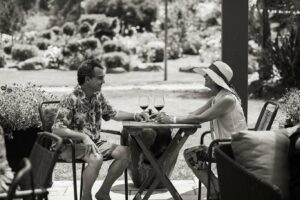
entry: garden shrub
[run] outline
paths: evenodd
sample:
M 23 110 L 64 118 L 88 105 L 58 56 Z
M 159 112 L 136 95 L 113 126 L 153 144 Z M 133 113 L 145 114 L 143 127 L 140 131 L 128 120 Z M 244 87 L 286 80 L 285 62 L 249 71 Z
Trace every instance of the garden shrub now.
M 39 40 L 38 40 L 35 42 L 37 47 L 41 50 L 47 50 L 48 48 L 51 44 L 50 42 L 46 40 L 41 39 Z
M 51 28 L 52 32 L 56 35 L 60 35 L 62 31 L 60 27 L 56 26 L 55 26 Z
M 102 36 L 106 36 L 110 38 L 111 40 L 115 35 L 114 28 L 116 28 L 112 25 L 115 24 L 112 22 L 116 19 L 109 17 L 104 18 L 98 19 L 99 20 L 95 23 L 94 30 L 94 36 L 100 40 L 101 42 L 101 38 Z
M 68 57 L 71 56 L 72 53 L 71 52 L 69 48 L 65 47 L 63 47 L 62 50 L 62 54 L 64 57 Z
M 69 49 L 71 53 L 75 53 L 79 51 L 80 51 L 80 42 L 78 41 L 72 41 L 67 44 L 67 48 Z
M 86 50 L 89 49 L 94 50 L 100 46 L 99 41 L 98 39 L 91 37 L 89 38 L 87 38 L 80 40 L 81 48 L 82 50 Z
M 147 32 L 143 32 L 145 33 L 138 34 L 138 43 L 142 46 L 143 46 L 150 42 L 157 41 L 158 41 L 158 38 L 156 37 L 154 33 Z
M 32 45 L 23 45 L 17 44 L 19 45 L 14 45 L 12 49 L 12 57 L 14 60 L 23 61 L 36 56 L 38 55 L 38 48 L 36 46 Z
M 286 125 L 290 125 L 293 126 L 300 122 L 300 104 L 299 106 L 300 98 L 300 90 L 295 88 L 292 88 L 287 91 L 280 100 L 280 108 L 285 116 L 284 115 L 284 120 L 282 123 Z
M 182 51 L 181 42 L 182 44 L 181 37 L 181 32 L 180 32 L 176 29 L 170 29 L 168 33 L 169 36 L 168 41 L 168 58 L 171 59 L 176 59 L 182 56 Z
M 155 42 L 150 42 L 147 44 L 142 48 L 140 50 L 138 54 L 140 58 L 141 58 L 143 62 L 162 62 L 164 57 L 164 43 L 159 41 L 153 41 Z
M 102 57 L 104 64 L 106 67 L 108 71 L 114 68 L 118 68 L 119 67 L 123 68 L 127 71 L 129 71 L 129 59 L 128 55 L 123 52 L 111 52 L 109 53 L 104 53 Z
M 61 48 L 60 48 L 56 46 L 50 46 L 47 51 L 45 51 L 43 56 L 48 60 L 48 62 L 46 68 L 57 69 L 59 69 L 60 65 L 63 64 L 63 59 L 62 52 Z
M 0 53 L 0 68 L 4 68 L 6 64 L 5 56 L 1 51 Z
M 121 52 L 121 51 L 127 54 L 129 54 L 129 50 L 125 48 L 125 46 L 120 42 L 122 41 L 113 40 L 109 40 L 103 43 L 103 49 L 105 53 L 113 52 L 116 51 Z
M 182 57 L 182 48 L 180 44 L 181 43 L 178 43 L 174 41 L 172 43 L 171 41 L 168 45 L 168 58 L 171 59 L 177 59 L 181 57 Z
M 41 33 L 41 37 L 49 40 L 52 38 L 51 35 L 52 31 L 50 30 L 46 30 L 48 31 L 45 31 Z
M 63 26 L 63 32 L 64 34 L 69 36 L 73 36 L 73 35 L 75 31 L 76 26 L 75 25 L 73 22 L 66 22 Z
M 70 71 L 71 70 L 77 70 L 81 62 L 82 63 L 84 61 L 84 57 L 83 55 L 79 53 L 76 53 L 70 57 L 66 63 Z
M 199 50 L 201 46 L 201 38 L 197 32 L 193 32 L 191 33 L 187 33 L 187 37 L 185 38 L 183 43 L 182 45 L 182 49 L 184 54 L 194 55 L 198 55 L 199 54 Z
M 79 32 L 83 38 L 84 37 L 85 37 L 91 29 L 91 25 L 87 22 L 83 22 L 85 23 L 80 24 L 79 28 Z
M 24 61 L 19 63 L 18 68 L 20 70 L 37 70 L 44 69 L 46 66 L 46 59 L 42 57 L 33 57 L 31 58 L 30 58 Z
M 3 51 L 7 54 L 11 54 L 12 46 L 12 44 L 7 44 L 9 45 L 5 45 L 3 48 Z
M 82 24 L 86 22 L 90 24 L 90 25 L 94 25 L 99 19 L 106 18 L 106 16 L 102 14 L 83 14 L 78 21 L 79 21 L 79 24 Z
M 124 48 L 125 49 L 130 53 L 132 54 L 136 54 L 137 52 L 138 47 L 139 49 L 140 44 L 135 34 L 134 36 L 128 37 L 129 36 L 121 37 L 123 36 L 118 36 L 118 40 L 121 41 Z

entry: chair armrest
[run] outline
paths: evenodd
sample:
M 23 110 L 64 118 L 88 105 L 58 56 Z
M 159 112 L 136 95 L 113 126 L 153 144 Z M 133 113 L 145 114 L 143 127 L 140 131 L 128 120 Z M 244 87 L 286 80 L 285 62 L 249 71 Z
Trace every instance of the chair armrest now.
M 200 143 L 201 145 L 204 144 L 204 140 L 205 136 L 209 135 L 210 133 L 211 135 L 211 131 L 207 131 L 203 132 L 200 138 Z
M 121 132 L 113 130 L 103 129 L 101 129 L 101 132 L 110 134 L 122 136 Z

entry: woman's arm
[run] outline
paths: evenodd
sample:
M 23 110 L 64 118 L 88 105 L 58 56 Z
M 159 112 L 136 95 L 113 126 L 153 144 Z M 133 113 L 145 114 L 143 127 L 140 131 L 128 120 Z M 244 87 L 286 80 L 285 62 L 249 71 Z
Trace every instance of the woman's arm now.
M 196 110 L 188 114 L 193 115 L 199 115 L 205 111 L 209 108 L 211 107 L 212 103 L 212 98 L 209 100 L 202 106 Z
M 198 112 L 195 112 L 197 114 L 193 114 L 194 112 L 193 113 L 185 116 L 169 116 L 163 113 L 159 114 L 157 117 L 157 121 L 161 123 L 180 123 L 195 124 L 199 124 L 205 122 L 210 121 L 219 117 L 223 115 L 231 110 L 235 104 L 235 98 L 231 96 L 225 96 L 224 98 L 220 100 L 215 104 L 211 106 L 205 110 L 203 109 L 202 113 L 198 115 Z M 200 109 L 210 104 L 205 104 L 205 105 L 197 111 L 201 112 L 201 110 Z
M 178 117 L 177 118 L 176 123 L 201 123 L 205 122 L 210 121 L 219 117 L 225 114 L 230 111 L 235 104 L 235 100 L 234 97 L 230 96 L 225 96 L 225 97 L 199 114 L 198 113 L 194 114 L 190 114 L 186 116 Z

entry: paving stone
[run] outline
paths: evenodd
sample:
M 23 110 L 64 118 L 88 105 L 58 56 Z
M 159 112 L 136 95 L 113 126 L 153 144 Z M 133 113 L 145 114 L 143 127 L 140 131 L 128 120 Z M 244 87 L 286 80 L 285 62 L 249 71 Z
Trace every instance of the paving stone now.
M 49 191 L 49 200 L 73 200 L 73 186 L 72 181 L 55 181 L 52 187 Z M 178 191 L 181 196 L 182 196 L 183 200 L 196 200 L 197 198 L 198 185 L 192 180 L 176 180 L 172 182 L 173 184 Z M 116 200 L 125 200 L 124 181 L 120 180 L 113 185 L 112 190 L 110 194 L 111 195 L 111 199 Z M 167 189 L 158 189 L 153 192 L 149 200 L 171 200 L 173 199 L 171 195 Z M 132 200 L 138 190 L 139 189 L 134 187 L 131 181 L 129 181 L 129 200 Z M 100 187 L 103 181 L 96 181 L 93 188 L 92 193 L 94 195 Z M 77 182 L 78 192 L 80 188 L 79 189 L 80 182 Z

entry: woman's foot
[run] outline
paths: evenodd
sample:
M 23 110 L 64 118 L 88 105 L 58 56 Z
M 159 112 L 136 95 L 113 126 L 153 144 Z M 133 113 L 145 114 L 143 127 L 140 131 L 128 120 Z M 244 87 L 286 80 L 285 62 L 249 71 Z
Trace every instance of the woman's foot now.
M 110 195 L 109 197 L 109 193 L 107 194 L 108 193 L 104 193 L 99 191 L 95 194 L 95 198 L 98 200 L 111 200 Z

